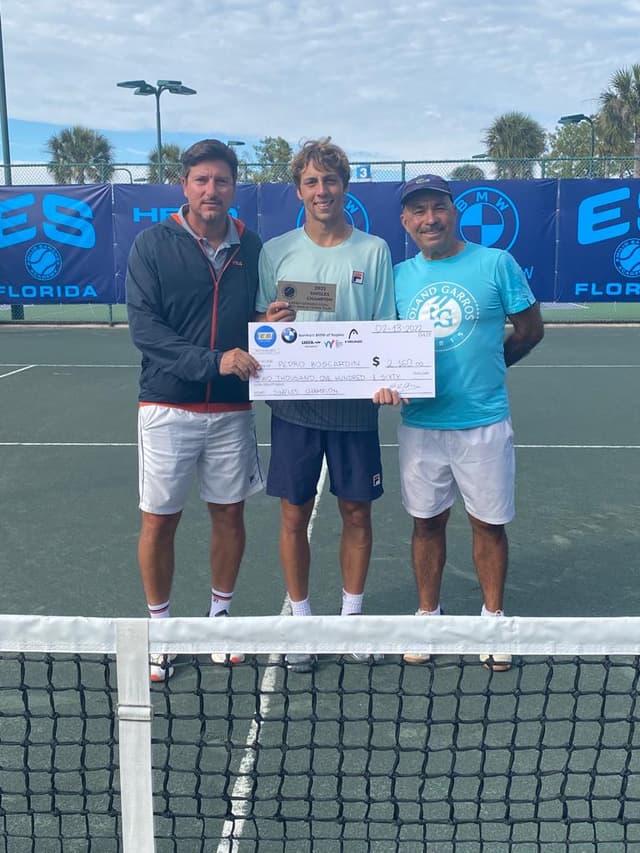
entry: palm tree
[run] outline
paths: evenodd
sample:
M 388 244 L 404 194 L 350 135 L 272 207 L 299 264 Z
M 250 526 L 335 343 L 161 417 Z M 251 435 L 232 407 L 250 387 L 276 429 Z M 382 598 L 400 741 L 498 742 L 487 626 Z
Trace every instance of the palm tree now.
M 640 64 L 636 63 L 629 68 L 622 68 L 616 71 L 610 81 L 610 88 L 600 94 L 601 111 L 598 120 L 598 129 L 603 142 L 609 153 L 621 156 L 634 156 L 634 177 L 640 177 Z
M 61 130 L 58 134 L 52 135 L 46 143 L 46 149 L 53 159 L 46 167 L 58 184 L 79 184 L 105 182 L 111 179 L 113 172 L 113 160 L 114 150 L 108 139 L 102 134 L 89 128 L 78 125 Z
M 161 177 L 159 166 L 157 145 L 148 155 L 147 181 L 152 184 L 163 183 L 179 183 L 181 178 L 181 164 L 182 150 L 177 144 L 169 143 L 161 145 L 162 155 L 162 175 Z
M 544 128 L 528 115 L 518 112 L 510 112 L 498 116 L 486 132 L 483 141 L 486 147 L 487 158 L 496 161 L 496 178 L 531 178 L 533 174 L 533 166 L 546 149 L 546 134 Z

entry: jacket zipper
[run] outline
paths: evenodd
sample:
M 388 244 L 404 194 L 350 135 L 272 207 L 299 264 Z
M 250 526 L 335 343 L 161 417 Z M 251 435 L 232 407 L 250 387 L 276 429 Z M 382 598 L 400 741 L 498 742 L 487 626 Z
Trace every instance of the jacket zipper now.
M 220 272 L 220 276 L 216 276 L 215 270 L 207 257 L 201 245 L 201 249 L 209 265 L 210 273 L 214 283 L 214 295 L 212 309 L 212 318 L 210 342 L 210 350 L 215 349 L 215 339 L 217 324 L 217 314 L 219 290 L 219 284 L 226 270 L 239 252 L 240 246 L 238 245 L 228 258 Z M 211 380 L 207 383 L 206 404 L 209 404 L 211 400 Z

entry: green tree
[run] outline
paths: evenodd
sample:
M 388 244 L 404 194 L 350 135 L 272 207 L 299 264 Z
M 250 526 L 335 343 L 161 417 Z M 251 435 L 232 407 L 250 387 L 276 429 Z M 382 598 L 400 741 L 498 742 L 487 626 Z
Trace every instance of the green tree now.
M 254 148 L 259 169 L 251 174 L 251 180 L 258 182 L 291 182 L 290 166 L 293 155 L 293 150 L 287 141 L 280 136 L 276 137 L 266 136 Z
M 160 174 L 157 145 L 148 155 L 147 179 L 149 184 L 165 183 L 169 183 L 173 184 L 180 183 L 181 177 L 181 162 L 182 150 L 177 144 L 170 143 L 166 144 L 162 144 L 162 178 Z
M 633 175 L 640 178 L 640 63 L 636 63 L 629 68 L 622 68 L 616 71 L 611 79 L 609 88 L 600 94 L 601 110 L 598 119 L 598 128 L 605 154 L 623 157 L 633 157 Z
M 462 164 L 454 168 L 449 175 L 449 179 L 452 180 L 471 181 L 484 180 L 486 176 L 484 171 L 478 165 L 466 163 L 467 164 Z
M 76 125 L 51 136 L 46 144 L 46 150 L 52 159 L 46 167 L 57 183 L 64 184 L 79 184 L 105 182 L 111 179 L 113 172 L 113 147 L 107 138 L 102 134 L 89 128 Z
M 548 158 L 545 162 L 544 177 L 563 178 L 577 178 L 586 177 L 591 174 L 591 127 L 588 122 L 584 121 L 580 123 L 558 125 L 555 131 L 549 134 L 549 151 Z M 598 174 L 595 167 L 594 174 Z
M 486 147 L 487 158 L 495 161 L 497 178 L 532 178 L 534 164 L 542 155 L 546 148 L 546 134 L 541 125 L 529 116 L 520 112 L 511 112 L 500 115 L 496 118 L 486 132 L 483 141 Z

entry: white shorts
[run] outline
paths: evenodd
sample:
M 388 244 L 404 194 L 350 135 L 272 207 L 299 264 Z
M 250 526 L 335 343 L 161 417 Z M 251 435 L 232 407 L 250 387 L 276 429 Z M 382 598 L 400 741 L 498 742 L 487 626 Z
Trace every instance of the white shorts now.
M 456 496 L 456 486 L 462 496 L 467 512 L 474 517 L 489 524 L 501 525 L 511 521 L 515 514 L 515 458 L 511 420 L 508 418 L 500 422 L 475 428 L 454 430 L 440 430 L 411 427 L 400 424 L 398 430 L 400 478 L 403 507 L 413 518 L 434 518 L 454 504 Z
M 156 514 L 172 514 L 183 510 L 194 476 L 199 480 L 201 500 L 219 505 L 237 503 L 263 488 L 264 483 L 257 445 L 253 412 L 249 410 L 218 413 L 197 413 L 163 405 L 144 405 L 138 409 L 138 442 L 140 510 Z

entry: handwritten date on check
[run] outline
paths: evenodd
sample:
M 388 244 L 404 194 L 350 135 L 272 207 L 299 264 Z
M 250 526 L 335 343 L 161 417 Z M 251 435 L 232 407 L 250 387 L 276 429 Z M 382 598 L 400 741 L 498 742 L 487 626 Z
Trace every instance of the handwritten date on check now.
M 404 320 L 400 321 L 349 321 L 270 323 L 249 323 L 249 351 L 261 365 L 258 375 L 250 379 L 249 396 L 253 400 L 343 398 L 347 399 L 370 398 L 381 388 L 396 390 L 403 397 L 435 397 L 434 340 L 433 322 L 424 320 Z

